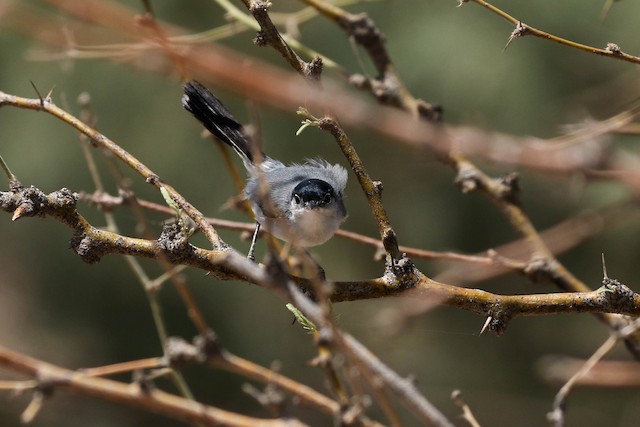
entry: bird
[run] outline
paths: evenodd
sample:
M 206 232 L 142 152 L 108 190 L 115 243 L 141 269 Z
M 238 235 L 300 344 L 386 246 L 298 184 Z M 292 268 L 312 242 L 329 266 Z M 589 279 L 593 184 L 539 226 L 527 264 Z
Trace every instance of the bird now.
M 240 157 L 247 172 L 248 178 L 242 194 L 244 199 L 249 200 L 256 222 L 256 226 L 248 258 L 254 259 L 254 248 L 257 235 L 261 227 L 274 236 L 297 247 L 306 248 L 321 245 L 333 236 L 347 217 L 347 211 L 343 200 L 348 176 L 347 170 L 339 164 L 332 164 L 320 158 L 308 159 L 303 163 L 295 163 L 286 165 L 280 161 L 267 156 L 248 137 L 243 127 L 216 96 L 204 86 L 195 80 L 190 80 L 183 84 L 182 106 L 188 111 L 214 136 L 231 147 Z

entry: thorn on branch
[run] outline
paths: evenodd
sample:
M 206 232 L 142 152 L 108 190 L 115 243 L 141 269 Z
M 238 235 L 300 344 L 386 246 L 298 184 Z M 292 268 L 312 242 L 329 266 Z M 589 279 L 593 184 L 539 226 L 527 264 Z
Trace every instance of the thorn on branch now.
M 521 21 L 518 21 L 516 27 L 511 34 L 503 50 L 505 50 L 508 48 L 512 41 L 519 37 L 525 36 L 529 33 L 529 29 L 528 26 Z
M 500 316 L 493 314 L 489 314 L 481 330 L 480 334 L 483 335 L 488 331 L 493 331 L 496 335 L 501 336 L 505 333 L 510 319 L 508 316 L 501 312 Z
M 43 98 L 36 86 L 34 82 L 30 80 L 30 82 L 38 97 L 40 102 L 41 109 L 45 109 L 45 103 L 47 103 L 51 102 L 51 96 L 53 92 L 54 88 L 53 88 L 48 92 L 47 96 Z
M 492 320 L 492 316 L 487 316 L 487 317 L 483 326 L 481 329 L 480 334 L 481 336 L 484 335 L 489 328 L 490 324 Z

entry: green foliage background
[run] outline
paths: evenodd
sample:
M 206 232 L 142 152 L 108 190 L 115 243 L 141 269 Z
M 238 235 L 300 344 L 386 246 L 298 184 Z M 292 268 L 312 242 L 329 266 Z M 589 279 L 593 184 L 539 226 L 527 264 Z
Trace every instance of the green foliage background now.
M 456 0 L 370 2 L 348 7 L 351 12 L 366 11 L 386 35 L 388 47 L 399 73 L 415 96 L 444 105 L 446 123 L 472 125 L 516 135 L 555 136 L 563 125 L 588 117 L 603 118 L 624 110 L 638 95 L 637 68 L 630 64 L 599 57 L 530 37 L 516 40 L 504 51 L 512 26 L 473 3 L 456 9 Z M 340 323 L 401 374 L 414 376 L 427 397 L 454 420 L 459 411 L 448 398 L 452 390 L 460 389 L 482 425 L 543 426 L 558 386 L 544 383 L 536 370 L 539 359 L 552 353 L 587 358 L 608 335 L 606 328 L 589 315 L 549 316 L 514 320 L 504 337 L 477 336 L 484 319 L 472 314 L 445 308 L 435 309 L 393 336 L 385 328 L 407 301 L 398 299 L 337 304 L 335 310 Z M 110 255 L 96 265 L 86 265 L 68 248 L 69 230 L 52 220 L 23 219 L 13 223 L 7 213 L 0 218 L 0 344 L 68 368 L 91 367 L 162 354 L 143 290 L 121 259 Z M 123 63 L 103 61 L 36 62 L 27 57 L 42 46 L 13 33 L 0 11 L 0 91 L 35 98 L 30 80 L 44 93 L 54 86 L 54 102 L 77 115 L 76 98 L 88 91 L 99 130 L 143 161 L 207 215 L 246 221 L 240 213 L 220 209 L 235 190 L 216 148 L 199 136 L 201 128 L 181 107 L 178 77 L 139 71 Z M 402 244 L 429 249 L 474 253 L 518 238 L 502 215 L 480 195 L 463 195 L 453 183 L 453 172 L 427 152 L 415 151 L 370 133 L 349 131 L 372 177 L 384 183 L 384 201 Z M 315 355 L 312 342 L 301 327 L 291 326 L 291 315 L 282 301 L 256 286 L 218 281 L 197 270 L 185 272 L 206 316 L 229 350 L 266 366 L 277 362 L 282 372 L 325 391 L 322 372 L 306 364 Z M 50 192 L 66 186 L 74 191 L 94 191 L 75 131 L 45 114 L 3 107 L 0 111 L 0 153 L 23 183 Z M 604 0 L 579 0 L 536 2 L 518 0 L 495 3 L 523 21 L 565 38 L 600 47 L 615 41 L 624 51 L 639 54 L 636 19 L 640 5 L 631 1 L 617 1 L 604 21 L 598 19 Z M 569 217 L 632 196 L 627 188 L 610 181 L 586 182 L 581 176 L 553 175 L 521 170 L 524 207 L 539 230 Z M 600 252 L 607 255 L 609 275 L 638 290 L 636 268 L 640 238 L 638 217 L 632 215 L 560 257 L 570 270 L 595 289 L 601 281 Z M 178 423 L 117 405 L 56 393 L 32 425 L 37 426 L 172 426 Z M 314 129 L 295 137 L 299 122 L 295 112 L 261 110 L 267 153 L 287 162 L 317 155 L 344 163 L 331 137 Z M 640 394 L 637 390 L 579 389 L 570 396 L 569 426 L 634 426 L 640 416 Z M 262 409 L 240 390 L 244 379 L 220 371 L 193 367 L 184 372 L 197 397 L 208 404 L 262 416 Z M 313 251 L 333 279 L 372 278 L 383 273 L 370 249 L 337 238 Z M 226 22 L 213 1 L 153 1 L 157 17 L 199 32 Z M 301 41 L 355 72 L 360 70 L 350 44 L 332 22 L 319 18 L 301 27 Z M 160 293 L 170 333 L 188 338 L 196 334 L 174 289 L 167 283 Z M 344 228 L 376 237 L 375 223 L 353 178 L 346 197 L 350 216 Z M 476 285 L 494 293 L 519 294 L 557 291 L 547 284 L 535 285 L 514 274 Z M 253 32 L 244 32 L 221 43 L 285 67 L 275 51 L 252 45 Z M 0 394 L 0 425 L 17 425 L 28 398 Z M 246 103 L 221 87 L 212 87 L 242 121 L 247 121 Z M 162 203 L 161 196 L 126 169 L 137 195 Z M 64 25 L 73 23 L 45 2 L 27 0 Z M 135 217 L 124 208 L 116 215 L 125 232 L 134 233 Z M 97 225 L 103 224 L 102 214 L 83 204 L 79 210 Z M 441 263 L 417 261 L 425 273 L 434 275 L 447 266 Z M 249 246 L 234 233 L 221 231 L 223 238 L 241 250 Z M 273 11 L 291 11 L 302 7 L 295 1 L 274 2 Z M 316 425 L 329 425 L 331 420 L 311 417 L 295 407 L 293 413 Z M 485 171 L 497 175 L 518 167 L 483 164 Z M 636 153 L 636 139 L 620 138 L 617 146 Z M 151 272 L 160 272 L 153 262 L 142 261 Z M 122 1 L 142 11 L 141 1 Z M 99 159 L 104 178 L 109 175 L 105 162 Z M 630 359 L 623 348 L 615 356 Z M 156 230 L 163 218 L 155 216 Z

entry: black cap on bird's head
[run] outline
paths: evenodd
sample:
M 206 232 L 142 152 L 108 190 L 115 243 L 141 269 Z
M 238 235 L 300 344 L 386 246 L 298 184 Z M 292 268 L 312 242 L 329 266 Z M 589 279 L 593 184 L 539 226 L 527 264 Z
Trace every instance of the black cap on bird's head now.
M 334 201 L 336 196 L 331 185 L 321 179 L 309 178 L 311 179 L 306 179 L 297 184 L 292 193 L 292 199 L 295 203 L 304 207 L 313 208 L 319 208 L 324 207 Z

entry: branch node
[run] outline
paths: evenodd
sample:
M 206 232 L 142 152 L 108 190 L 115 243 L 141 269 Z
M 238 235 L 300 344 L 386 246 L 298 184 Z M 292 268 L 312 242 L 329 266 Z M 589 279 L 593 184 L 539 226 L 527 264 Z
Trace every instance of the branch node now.
M 164 356 L 166 364 L 171 367 L 180 369 L 180 367 L 202 361 L 200 357 L 200 354 L 197 348 L 182 338 L 178 337 L 169 337 L 166 341 L 164 348 Z
M 444 109 L 442 105 L 438 104 L 432 104 L 427 102 L 422 99 L 417 99 L 416 102 L 418 114 L 424 119 L 431 122 L 441 122 L 443 117 Z
M 181 221 L 176 221 L 170 224 L 165 224 L 161 234 L 157 241 L 159 247 L 172 263 L 179 264 L 192 255 L 194 248 L 188 241 L 189 233 L 182 225 Z
M 89 264 L 94 264 L 100 261 L 105 252 L 100 241 L 84 232 L 77 233 L 71 238 L 70 243 L 71 248 L 80 256 L 83 261 Z
M 155 185 L 157 185 L 160 181 L 160 179 L 158 175 L 152 174 L 148 176 L 147 176 L 145 181 L 150 184 Z
M 533 255 L 524 268 L 523 273 L 529 277 L 533 282 L 538 283 L 542 282 L 545 278 L 549 277 L 549 274 L 551 270 L 548 258 L 544 256 L 540 255 Z
M 191 364 L 199 364 L 223 358 L 224 350 L 216 334 L 209 329 L 206 333 L 198 335 L 193 340 L 192 344 L 179 337 L 169 337 L 166 342 L 164 349 L 164 356 L 166 364 L 171 367 L 178 368 Z
M 383 189 L 383 183 L 380 181 L 373 181 L 372 183 L 375 191 L 378 196 L 381 196 Z
M 310 63 L 305 63 L 305 68 L 304 72 L 305 76 L 306 76 L 314 81 L 319 81 L 323 70 L 323 62 L 322 57 L 316 55 Z
M 249 10 L 252 14 L 256 12 L 267 13 L 272 4 L 271 3 L 270 1 L 258 0 L 254 0 L 252 1 L 251 1 L 249 6 Z
M 482 182 L 477 170 L 475 168 L 465 167 L 460 167 L 457 175 L 454 181 L 460 188 L 463 193 L 468 193 L 476 190 L 481 186 Z
M 494 307 L 487 313 L 487 317 L 480 332 L 481 336 L 486 334 L 487 330 L 493 332 L 497 335 L 500 336 L 504 335 L 505 332 L 511 317 L 502 307 Z
M 147 395 L 151 395 L 151 394 L 156 388 L 156 387 L 151 378 L 145 374 L 143 370 L 138 369 L 133 372 L 132 378 L 133 380 L 132 385 L 137 386 L 138 390 L 141 394 Z
M 635 304 L 635 293 L 627 286 L 615 279 L 611 279 L 607 277 L 602 280 L 603 286 L 598 290 L 603 298 L 613 306 L 617 310 L 632 310 Z
M 622 55 L 622 53 L 623 53 L 618 45 L 614 43 L 607 43 L 605 50 L 615 55 Z
M 211 330 L 209 330 L 204 333 L 199 335 L 194 338 L 193 342 L 201 358 L 208 361 L 217 359 L 223 357 L 224 350 L 217 335 Z
M 264 47 L 268 45 L 268 39 L 264 31 L 260 30 L 256 34 L 255 38 L 253 39 L 253 43 L 260 47 Z
M 516 206 L 520 206 L 520 197 L 519 174 L 516 172 L 512 172 L 505 176 L 497 179 L 495 181 L 498 185 L 498 196 L 503 200 Z
M 28 424 L 32 422 L 38 414 L 42 407 L 45 400 L 53 395 L 55 386 L 61 382 L 61 381 L 50 378 L 48 378 L 46 374 L 39 372 L 37 375 L 37 386 L 34 391 L 30 402 L 21 415 L 21 423 Z

